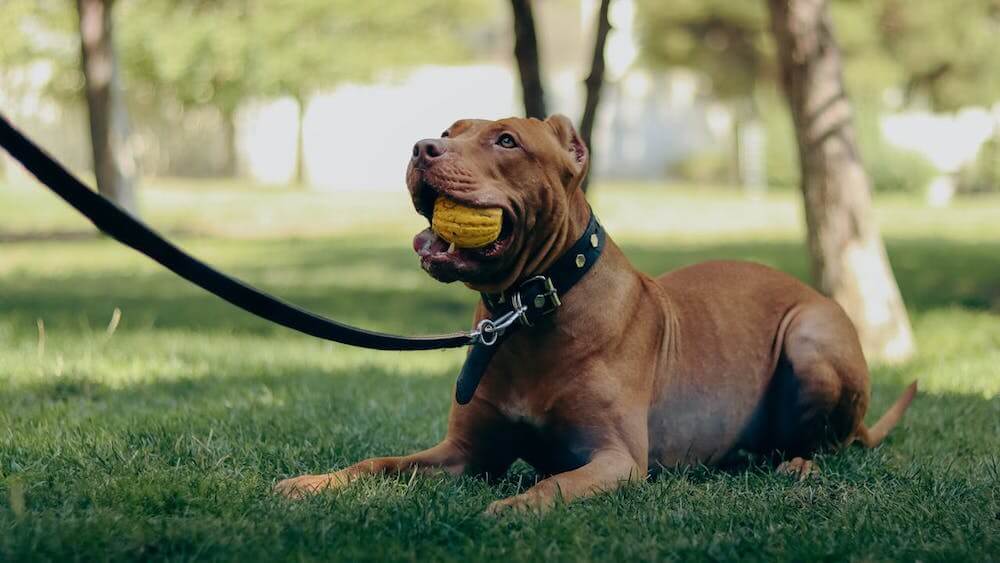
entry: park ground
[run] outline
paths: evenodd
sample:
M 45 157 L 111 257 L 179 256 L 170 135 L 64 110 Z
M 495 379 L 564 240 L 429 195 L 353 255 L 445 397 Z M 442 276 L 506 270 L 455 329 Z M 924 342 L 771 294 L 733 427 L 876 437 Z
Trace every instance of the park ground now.
M 916 334 L 920 355 L 903 366 L 874 366 L 871 423 L 914 378 L 920 380 L 921 392 L 902 424 L 878 450 L 852 449 L 819 457 L 823 475 L 803 484 L 777 475 L 763 462 L 734 472 L 702 468 L 668 471 L 657 479 L 538 515 L 487 518 L 479 514 L 489 502 L 530 485 L 532 470 L 520 464 L 500 483 L 440 477 L 368 478 L 342 492 L 291 503 L 269 493 L 277 478 L 338 468 L 365 457 L 408 452 L 434 444 L 442 435 L 461 352 L 394 353 L 365 351 L 321 342 L 257 320 L 181 281 L 130 250 L 91 235 L 87 225 L 48 193 L 33 185 L 0 187 L 0 561 L 81 560 L 670 560 L 998 560 L 1000 552 L 1000 197 L 961 200 L 942 210 L 902 196 L 878 198 L 877 213 Z M 424 275 L 410 249 L 410 236 L 422 226 L 402 193 L 320 193 L 161 181 L 144 190 L 145 217 L 195 254 L 294 303 L 364 327 L 414 334 L 449 331 L 466 326 L 476 296 L 458 285 L 439 285 Z M 593 206 L 639 269 L 654 273 L 715 257 L 758 260 L 807 280 L 798 197 L 786 191 L 751 200 L 735 192 L 646 186 L 596 186 Z

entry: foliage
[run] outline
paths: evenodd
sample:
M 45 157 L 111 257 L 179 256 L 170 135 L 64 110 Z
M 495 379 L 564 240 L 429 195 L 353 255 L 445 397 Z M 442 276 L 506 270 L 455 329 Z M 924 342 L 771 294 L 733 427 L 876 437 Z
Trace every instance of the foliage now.
M 78 24 L 74 3 L 61 0 L 4 0 L 0 14 L 0 70 L 0 78 L 6 83 L 11 82 L 6 76 L 17 72 L 34 63 L 43 62 L 49 65 L 52 77 L 47 86 L 50 93 L 62 101 L 77 97 L 83 86 L 83 76 L 79 67 L 80 49 Z
M 545 517 L 515 516 L 498 521 L 478 515 L 487 503 L 533 483 L 534 472 L 520 464 L 505 480 L 491 483 L 440 476 L 367 479 L 343 492 L 293 504 L 271 496 L 268 488 L 278 477 L 339 467 L 367 456 L 404 452 L 433 443 L 444 431 L 452 386 L 463 352 L 383 353 L 334 346 L 267 325 L 190 286 L 109 240 L 41 241 L 3 244 L 0 268 L 0 561 L 77 560 L 541 560 L 988 560 L 999 552 L 1000 426 L 1000 320 L 989 308 L 1000 306 L 1000 273 L 993 266 L 1000 247 L 996 197 L 971 205 L 935 211 L 896 197 L 881 207 L 901 288 L 911 308 L 922 356 L 904 368 L 875 368 L 870 422 L 890 404 L 905 383 L 919 376 L 922 391 L 901 426 L 874 452 L 855 448 L 821 457 L 822 477 L 802 484 L 777 476 L 762 462 L 748 468 L 669 470 L 654 481 L 558 509 Z M 448 331 L 467 324 L 475 295 L 463 287 L 433 283 L 415 264 L 403 227 L 360 238 L 279 238 L 181 240 L 195 253 L 300 304 L 364 326 L 407 332 Z M 792 195 L 751 202 L 738 195 L 600 186 L 595 209 L 638 266 L 650 273 L 709 258 L 738 257 L 755 259 L 804 277 L 807 269 Z M 229 190 L 166 191 L 163 205 L 147 206 L 156 224 L 168 214 L 225 218 L 232 230 L 282 209 L 296 223 L 303 194 Z M 383 216 L 388 194 L 376 210 L 360 198 L 336 200 L 345 216 Z M 657 236 L 647 230 L 676 219 L 716 234 Z M 63 206 L 35 190 L 12 196 L 5 185 L 0 196 L 27 198 L 29 214 Z M 765 220 L 767 232 L 724 230 L 747 217 Z M 106 327 L 114 306 L 124 311 L 118 330 L 109 335 Z M 400 193 L 399 217 L 420 223 Z M 705 219 L 718 209 L 734 210 L 730 222 Z M 80 227 L 84 222 L 67 212 L 62 227 Z M 14 215 L 10 200 L 2 200 L 0 216 Z M 977 216 L 976 232 L 959 233 Z M 38 319 L 45 321 L 45 338 L 38 338 Z
M 924 193 L 932 180 L 940 174 L 934 165 L 919 153 L 890 145 L 879 139 L 874 139 L 867 149 L 863 144 L 862 149 L 865 167 L 871 179 L 873 189 L 877 192 L 908 192 L 916 194 Z
M 7 0 L 0 11 L 0 29 L 5 30 L 0 36 L 0 69 L 9 68 L 32 60 L 37 54 L 37 47 L 35 42 L 30 40 L 30 29 L 34 23 L 33 16 L 35 10 L 33 0 Z
M 663 68 L 679 66 L 688 67 L 708 78 L 712 94 L 734 101 L 734 111 L 744 119 L 761 119 L 767 133 L 766 168 L 769 185 L 775 186 L 797 185 L 799 176 L 794 132 L 785 104 L 775 96 L 777 73 L 765 2 L 733 2 L 725 0 L 681 0 L 674 2 L 639 0 L 639 29 L 643 61 L 649 66 Z M 845 78 L 851 93 L 862 99 L 878 99 L 887 87 L 899 84 L 908 71 L 885 47 L 880 18 L 886 8 L 883 3 L 842 0 L 832 4 L 831 10 L 845 62 Z M 929 181 L 934 169 L 916 154 L 891 148 L 883 141 L 872 116 L 859 112 L 859 136 L 864 159 L 877 191 L 892 191 L 921 188 Z M 710 156 L 698 155 L 684 164 L 680 171 L 707 172 Z M 713 159 L 718 166 L 732 165 L 719 155 Z M 869 124 L 860 123 L 861 119 L 869 119 Z M 749 98 L 752 104 L 740 102 Z M 743 110 L 748 104 L 752 111 Z
M 959 173 L 957 189 L 961 193 L 977 193 L 1000 192 L 1000 135 L 995 135 L 981 146 L 975 160 L 964 167 Z
M 696 184 L 713 184 L 720 185 L 733 184 L 734 173 L 733 169 L 734 163 L 731 155 L 720 151 L 707 150 L 693 153 L 670 167 L 667 176 L 684 182 Z
M 234 174 L 237 163 L 235 112 L 239 106 L 250 99 L 289 95 L 303 107 L 313 92 L 350 80 L 367 81 L 379 74 L 419 64 L 463 61 L 470 53 L 469 40 L 496 11 L 488 0 L 472 0 L 456 3 L 445 0 L 395 0 L 391 2 L 358 2 L 351 0 L 241 0 L 210 2 L 199 0 L 115 0 L 114 5 L 114 39 L 129 112 L 140 116 L 136 130 L 146 141 L 135 143 L 150 161 L 162 166 L 161 149 L 177 143 L 191 145 L 184 126 L 204 132 L 206 119 L 220 125 L 208 130 L 224 134 L 224 152 L 200 165 L 206 172 Z M 74 2 L 59 0 L 6 0 L 0 18 L 0 43 L 0 79 L 5 71 L 16 72 L 35 61 L 46 61 L 53 73 L 47 89 L 63 102 L 80 100 L 83 81 L 79 66 L 79 39 Z M 303 170 L 300 145 L 298 174 L 300 181 Z M 192 174 L 192 167 L 185 166 L 184 174 Z
M 1000 0 L 953 0 L 946 2 L 935 0 L 881 0 L 880 26 L 885 47 L 892 57 L 904 70 L 906 91 L 909 97 L 924 97 L 936 108 L 943 110 L 955 109 L 965 105 L 990 104 L 1000 97 L 1000 20 Z
M 862 159 L 875 192 L 902 192 L 921 193 L 939 172 L 927 159 L 918 153 L 890 145 L 882 135 L 878 119 L 882 109 L 877 102 L 862 100 L 854 105 L 855 127 Z M 756 99 L 767 134 L 766 170 L 769 184 L 778 187 L 797 186 L 799 177 L 797 149 L 792 124 L 784 103 L 773 91 L 761 90 Z
M 483 1 L 463 2 L 459 7 L 440 0 L 399 1 L 382 3 L 343 0 L 204 2 L 196 0 L 159 0 L 155 2 L 125 0 L 117 7 L 121 31 L 119 44 L 128 83 L 153 96 L 165 92 L 185 106 L 210 104 L 229 116 L 242 101 L 258 96 L 291 95 L 299 100 L 319 89 L 330 87 L 346 80 L 367 80 L 380 70 L 404 67 L 418 63 L 456 61 L 466 54 L 459 39 L 462 29 L 484 13 Z
M 368 80 L 379 70 L 405 67 L 416 64 L 456 62 L 468 56 L 468 48 L 460 41 L 462 28 L 490 13 L 490 5 L 484 0 L 457 3 L 440 0 L 416 0 L 385 2 L 358 2 L 354 0 L 326 0 L 290 1 L 255 0 L 250 17 L 250 31 L 254 40 L 250 47 L 250 56 L 257 68 L 258 91 L 265 94 L 288 94 L 299 97 L 346 80 Z
M 656 66 L 681 66 L 694 69 L 710 78 L 712 92 L 723 98 L 744 96 L 755 88 L 757 81 L 774 75 L 770 43 L 765 36 L 766 6 L 764 2 L 734 2 L 730 0 L 679 0 L 668 2 L 653 0 L 639 0 L 637 21 L 644 62 Z
M 886 142 L 881 132 L 878 118 L 880 114 L 877 104 L 855 104 L 856 115 L 855 124 L 863 162 L 872 182 L 873 189 L 878 192 L 908 192 L 922 194 L 933 179 L 940 174 L 937 168 L 923 156 L 917 152 L 892 146 Z
M 253 66 L 248 54 L 248 47 L 253 38 L 245 31 L 248 24 L 247 2 L 200 2 L 181 0 L 146 2 L 135 0 L 120 0 L 116 5 L 116 41 L 123 71 L 125 84 L 134 99 L 154 103 L 178 103 L 183 107 L 214 106 L 224 115 L 232 115 L 238 105 L 254 91 L 252 72 Z
M 836 0 L 831 3 L 831 13 L 845 61 L 845 78 L 851 92 L 862 97 L 879 96 L 890 85 L 903 88 L 909 101 L 926 99 L 937 109 L 951 109 L 966 104 L 991 104 L 1000 93 L 1000 67 L 994 63 L 1000 58 L 1000 0 L 961 0 L 953 3 L 934 0 Z M 776 77 L 765 2 L 679 0 L 675 1 L 638 0 L 638 19 L 643 60 L 653 67 L 685 66 L 700 71 L 711 79 L 714 93 L 722 97 L 749 96 L 756 86 L 770 82 Z
M 349 0 L 240 0 L 229 2 L 206 2 L 199 0 L 118 0 L 115 4 L 115 40 L 122 67 L 123 83 L 134 98 L 175 102 L 187 107 L 210 105 L 229 115 L 243 99 L 280 94 L 305 95 L 346 80 L 368 80 L 378 71 L 422 63 L 446 63 L 461 60 L 469 54 L 462 37 L 494 11 L 486 0 L 455 3 L 439 0 L 360 2 Z M 76 16 L 72 3 L 59 0 L 6 0 L 0 18 L 5 33 L 0 35 L 0 68 L 9 68 L 43 58 L 57 62 L 55 76 L 66 86 L 60 92 L 73 95 L 80 89 Z

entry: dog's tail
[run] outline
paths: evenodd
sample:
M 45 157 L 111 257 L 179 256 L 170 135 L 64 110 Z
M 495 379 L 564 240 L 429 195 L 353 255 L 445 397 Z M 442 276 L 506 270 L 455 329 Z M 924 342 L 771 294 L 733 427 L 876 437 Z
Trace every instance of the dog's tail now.
M 917 390 L 917 382 L 915 381 L 906 388 L 901 396 L 877 422 L 870 428 L 860 425 L 856 434 L 857 441 L 866 448 L 873 448 L 880 444 L 888 434 L 899 422 L 915 397 Z

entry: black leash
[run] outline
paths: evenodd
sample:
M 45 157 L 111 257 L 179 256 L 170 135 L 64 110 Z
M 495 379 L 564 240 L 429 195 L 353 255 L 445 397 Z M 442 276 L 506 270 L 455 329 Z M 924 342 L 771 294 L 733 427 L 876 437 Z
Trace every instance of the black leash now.
M 518 327 L 531 327 L 561 306 L 560 296 L 569 291 L 595 264 L 605 246 L 606 234 L 591 211 L 588 227 L 570 250 L 543 274 L 527 279 L 515 290 L 496 295 L 481 294 L 484 304 L 493 317 L 481 320 L 475 330 L 435 336 L 407 337 L 370 331 L 346 325 L 301 309 L 223 273 L 191 256 L 169 242 L 149 227 L 82 183 L 39 147 L 14 128 L 4 116 L 0 115 L 0 144 L 44 185 L 76 209 L 104 233 L 154 260 L 181 277 L 232 304 L 266 320 L 309 335 L 349 345 L 378 350 L 424 350 L 472 346 L 456 384 L 456 399 L 462 406 L 471 400 L 499 344 Z
M 462 347 L 477 341 L 478 334 L 474 331 L 435 336 L 405 337 L 359 329 L 309 312 L 270 295 L 219 271 L 191 256 L 169 242 L 149 227 L 82 183 L 39 147 L 14 128 L 4 116 L 0 115 L 0 144 L 44 185 L 76 209 L 107 235 L 147 256 L 183 278 L 234 305 L 264 319 L 309 335 L 349 345 L 380 350 L 423 350 Z

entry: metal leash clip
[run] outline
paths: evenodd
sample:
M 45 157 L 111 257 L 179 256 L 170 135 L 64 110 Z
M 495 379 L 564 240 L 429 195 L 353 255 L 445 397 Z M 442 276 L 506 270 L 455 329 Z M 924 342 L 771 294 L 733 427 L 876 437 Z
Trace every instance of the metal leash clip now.
M 509 327 L 514 324 L 527 309 L 524 305 L 503 315 L 495 320 L 487 318 L 482 319 L 478 324 L 476 329 L 471 334 L 471 344 L 479 343 L 488 346 L 493 346 Z

